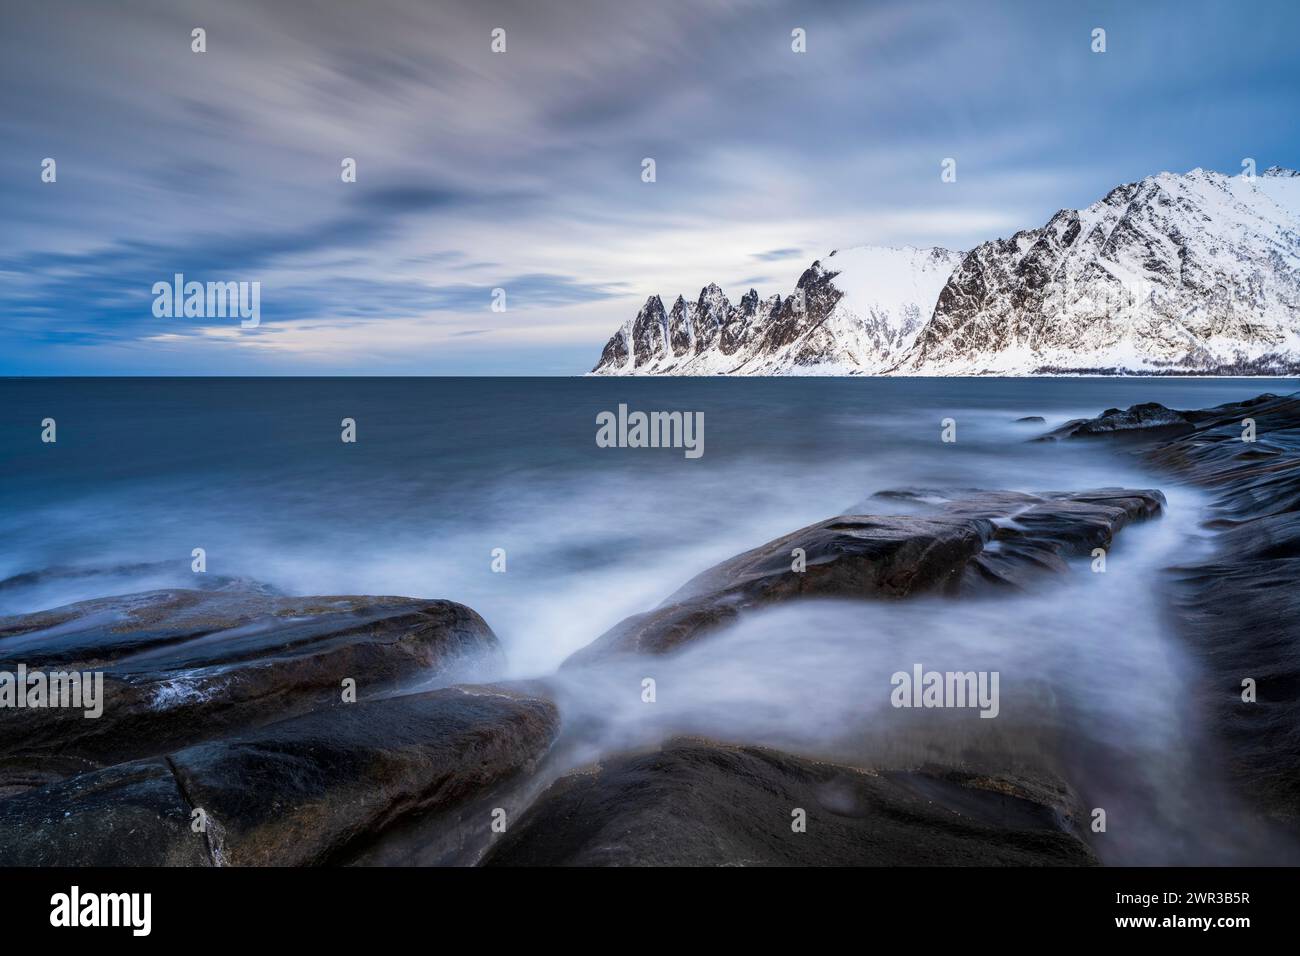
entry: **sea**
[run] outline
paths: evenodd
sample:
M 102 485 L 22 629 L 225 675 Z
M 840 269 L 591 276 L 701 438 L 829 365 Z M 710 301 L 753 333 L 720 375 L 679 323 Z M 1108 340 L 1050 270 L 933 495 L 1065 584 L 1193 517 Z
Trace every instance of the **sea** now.
M 1300 388 L 1296 380 L 1175 378 L 939 379 L 861 378 L 331 378 L 13 378 L 0 380 L 0 615 L 15 615 L 108 595 L 194 585 L 193 549 L 203 548 L 207 574 L 247 580 L 284 593 L 402 595 L 457 600 L 482 613 L 505 649 L 501 679 L 552 679 L 565 719 L 594 727 L 574 761 L 681 732 L 808 750 L 889 717 L 889 674 L 914 666 L 1003 671 L 1001 718 L 975 723 L 1015 727 L 1018 685 L 1055 701 L 1060 728 L 1134 776 L 1097 783 L 1115 807 L 1147 815 L 1103 852 L 1106 862 L 1232 862 L 1237 835 L 1205 822 L 1227 798 L 1206 782 L 1208 735 L 1195 721 L 1198 668 L 1170 623 L 1167 570 L 1194 561 L 1213 545 L 1201 522 L 1204 494 L 1153 471 L 1115 442 L 1033 442 L 1062 422 L 1141 402 L 1191 409 Z M 621 618 L 652 608 L 694 575 L 717 562 L 832 515 L 890 510 L 870 496 L 889 489 L 1068 491 L 1109 486 L 1161 488 L 1170 503 L 1163 519 L 1122 531 L 1100 575 L 1082 558 L 1065 577 L 1046 576 L 1039 591 L 989 601 L 811 602 L 747 616 L 729 631 L 655 664 L 659 688 L 654 720 L 645 719 L 638 668 L 607 680 L 557 668 Z M 699 415 L 702 455 L 677 447 L 600 447 L 597 421 L 620 407 Z

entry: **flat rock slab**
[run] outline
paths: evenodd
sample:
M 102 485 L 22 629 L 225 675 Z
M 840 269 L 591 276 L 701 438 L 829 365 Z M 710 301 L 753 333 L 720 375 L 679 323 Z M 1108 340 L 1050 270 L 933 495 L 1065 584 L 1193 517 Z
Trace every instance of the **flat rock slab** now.
M 408 814 L 453 810 L 532 770 L 548 749 L 558 729 L 558 712 L 549 701 L 490 687 L 459 687 L 357 703 L 312 713 L 154 759 L 120 765 L 0 800 L 0 865 L 78 865 L 91 862 L 112 865 L 302 865 L 338 862 Z M 204 812 L 205 827 L 197 833 L 191 825 L 195 809 Z M 492 820 L 485 812 L 481 825 L 488 833 Z
M 476 612 L 455 602 L 394 597 L 283 597 L 243 591 L 166 590 L 84 602 L 36 614 L 0 619 L 0 670 L 14 671 L 21 662 L 30 670 L 104 673 L 103 715 L 89 720 L 81 709 L 0 709 L 0 788 L 40 785 L 67 775 L 169 751 L 234 730 L 326 706 L 342 705 L 343 679 L 352 678 L 361 699 L 407 680 L 430 678 L 467 662 L 492 663 L 500 652 L 496 636 Z
M 934 491 L 894 491 L 875 496 L 881 505 L 906 503 L 912 515 L 844 515 L 809 526 L 728 560 L 696 576 L 655 609 L 626 619 L 565 661 L 565 666 L 590 663 L 612 654 L 669 652 L 734 620 L 744 610 L 802 597 L 900 598 L 929 593 L 971 593 L 990 587 L 1030 588 L 1043 571 L 1066 571 L 1068 557 L 1088 555 L 1095 547 L 1109 548 L 1116 532 L 1129 523 L 1161 514 L 1165 497 L 1157 490 L 1104 489 L 1070 493 L 966 492 L 952 498 Z M 793 571 L 795 548 L 804 550 L 806 570 Z
M 1004 782 L 953 771 L 875 773 L 764 749 L 693 740 L 676 740 L 657 752 L 621 756 L 560 778 L 498 842 L 484 861 L 486 865 L 581 866 L 650 865 L 682 866 L 741 865 L 876 866 L 917 865 L 1094 865 L 1094 854 L 1055 810 L 1017 793 Z M 796 808 L 806 812 L 806 832 L 793 830 Z

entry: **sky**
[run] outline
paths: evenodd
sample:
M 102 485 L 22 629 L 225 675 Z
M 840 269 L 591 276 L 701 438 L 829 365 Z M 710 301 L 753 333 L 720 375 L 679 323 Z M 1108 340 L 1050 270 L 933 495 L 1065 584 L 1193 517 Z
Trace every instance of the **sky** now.
M 1087 206 L 1117 185 L 1163 171 L 1300 165 L 1300 3 L 859 2 L 367 0 L 4 0 L 0 5 L 0 375 L 579 375 L 592 368 L 607 338 L 652 294 L 693 297 L 714 281 L 735 300 L 749 288 L 787 295 L 804 268 L 833 249 L 864 244 L 969 247 L 1044 223 L 1058 208 Z M 252 329 L 227 316 L 157 317 L 153 285 L 179 273 L 196 282 L 260 282 L 260 323 Z M 944 159 L 956 160 L 956 182 L 941 181 Z M 343 182 L 343 159 L 356 160 L 356 182 Z M 206 52 L 192 50 L 194 28 L 205 30 Z M 793 30 L 805 31 L 806 53 L 792 50 Z M 1105 29 L 1105 53 L 1093 52 L 1095 28 Z M 654 159 L 655 181 L 643 182 L 644 159 Z M 55 181 L 43 181 L 44 160 L 55 159 Z M 492 50 L 495 29 L 504 30 L 504 53 Z

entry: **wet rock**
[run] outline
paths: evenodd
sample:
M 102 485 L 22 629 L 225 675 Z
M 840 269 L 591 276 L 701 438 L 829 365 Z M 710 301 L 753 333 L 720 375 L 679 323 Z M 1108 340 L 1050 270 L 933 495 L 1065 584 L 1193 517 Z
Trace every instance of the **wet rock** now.
M 724 625 L 748 609 L 803 597 L 902 598 L 925 593 L 967 594 L 992 586 L 1028 588 L 1043 571 L 1066 571 L 1068 557 L 1088 555 L 1094 547 L 1109 548 L 1115 532 L 1129 523 L 1160 514 L 1165 498 L 1156 490 L 1103 489 L 1098 491 L 1036 495 L 1013 492 L 971 492 L 949 499 L 936 492 L 891 491 L 877 496 L 876 502 L 896 507 L 902 501 L 915 513 L 903 515 L 842 515 L 794 532 L 715 566 L 692 579 L 654 610 L 629 617 L 569 658 L 564 666 L 588 663 L 616 653 L 665 653 Z M 794 549 L 804 550 L 806 570 L 794 571 Z
M 111 864 L 303 865 L 345 862 L 392 824 L 412 814 L 449 813 L 491 795 L 494 789 L 529 771 L 546 752 L 558 728 L 558 713 L 551 702 L 492 687 L 458 687 L 363 702 L 319 711 L 178 751 L 164 758 L 134 762 L 83 775 L 0 802 L 0 864 L 75 865 L 93 861 Z M 195 809 L 204 813 L 206 831 L 195 835 L 190 825 Z M 479 825 L 489 834 L 491 818 L 485 810 Z
M 1229 762 L 1240 789 L 1265 813 L 1294 828 L 1300 828 L 1300 598 L 1294 583 L 1300 579 L 1300 396 L 1266 396 L 1196 412 L 1196 431 L 1147 451 L 1147 460 L 1214 493 L 1207 526 L 1221 530 L 1210 559 L 1177 570 L 1179 584 L 1176 593 L 1182 628 L 1209 671 L 1208 706 L 1213 726 L 1229 746 Z M 1254 681 L 1256 701 L 1243 700 L 1244 680 Z M 1246 419 L 1254 423 L 1255 442 L 1244 441 Z
M 206 835 L 192 831 L 192 807 L 188 804 L 168 766 L 161 759 L 124 764 L 0 800 L 0 866 L 211 866 Z
M 1195 484 L 1215 490 L 1214 513 L 1217 527 L 1225 527 L 1273 514 L 1288 513 L 1300 509 L 1300 394 L 1284 397 L 1265 395 L 1248 401 L 1228 404 L 1190 414 L 1198 421 L 1192 433 L 1164 443 L 1145 452 L 1146 460 Z M 1253 423 L 1255 441 L 1244 441 L 1247 419 Z
M 1229 774 L 1252 800 L 1274 817 L 1300 828 L 1300 600 L 1295 591 L 1300 577 L 1300 513 L 1270 515 L 1230 528 L 1219 537 L 1213 559 L 1177 570 L 1182 629 L 1210 673 L 1206 695 L 1211 727 L 1229 744 Z M 1254 682 L 1254 702 L 1244 699 L 1246 679 Z
M 1180 413 L 1192 424 L 1186 433 L 1167 437 L 1139 451 L 1145 461 L 1213 493 L 1206 526 L 1220 531 L 1211 558 L 1176 569 L 1175 597 L 1180 629 L 1207 668 L 1206 706 L 1210 726 L 1228 746 L 1228 759 L 1241 793 L 1265 814 L 1295 829 L 1300 827 L 1300 598 L 1294 583 L 1300 579 L 1300 395 L 1263 395 L 1251 400 Z M 1245 679 L 1255 681 L 1256 702 L 1243 701 Z M 1254 441 L 1245 441 L 1249 421 L 1254 427 Z
M 30 670 L 104 672 L 103 716 L 88 720 L 79 709 L 0 709 L 0 788 L 36 787 L 68 775 L 168 751 L 234 730 L 341 703 L 344 678 L 355 679 L 358 698 L 375 695 L 405 682 L 424 681 L 474 663 L 490 665 L 499 651 L 495 636 L 477 613 L 455 602 L 391 597 L 280 597 L 259 592 L 168 590 L 84 602 L 36 614 L 0 619 L 0 670 L 13 670 L 22 662 Z
M 45 585 L 56 585 L 80 582 L 97 582 L 118 577 L 142 577 L 153 575 L 183 574 L 196 579 L 195 588 L 202 590 L 215 590 L 231 588 L 254 589 L 274 593 L 269 586 L 234 576 L 213 574 L 195 575 L 187 566 L 184 571 L 177 571 L 176 561 L 152 561 L 103 566 L 56 565 L 13 575 L 0 580 L 0 593 L 23 590 Z
M 1028 416 L 1025 416 L 1015 419 L 1015 423 L 1033 423 L 1038 424 L 1045 423 L 1046 419 L 1042 416 L 1038 415 L 1032 415 Z
M 1073 420 L 1042 437 L 1048 440 L 1120 435 L 1149 437 L 1157 435 L 1163 437 L 1191 432 L 1194 426 L 1187 413 L 1167 408 L 1159 403 L 1144 403 L 1132 406 L 1126 410 L 1114 408 L 1108 409 L 1096 418 Z
M 560 778 L 496 844 L 485 860 L 485 865 L 584 866 L 639 865 L 866 865 L 1092 865 L 1097 860 L 1059 810 L 1031 799 L 1008 782 L 950 770 L 876 773 L 764 749 L 693 740 L 675 740 L 656 752 L 616 757 Z M 794 831 L 795 809 L 806 811 L 806 832 Z

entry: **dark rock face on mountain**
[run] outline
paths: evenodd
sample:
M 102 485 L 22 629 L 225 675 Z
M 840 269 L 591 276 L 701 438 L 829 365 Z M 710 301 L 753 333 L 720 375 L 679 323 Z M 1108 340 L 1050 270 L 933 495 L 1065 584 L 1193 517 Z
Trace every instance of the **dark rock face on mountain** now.
M 497 789 L 535 768 L 558 729 L 558 714 L 550 702 L 491 687 L 457 687 L 330 708 L 175 752 L 165 757 L 123 764 L 0 801 L 0 865 L 74 865 L 93 861 L 113 864 L 292 865 L 344 862 L 392 823 L 414 813 L 452 813 L 484 800 L 476 821 L 486 843 L 491 831 L 491 797 Z M 195 810 L 205 814 L 204 827 L 194 827 Z M 450 825 L 464 827 L 467 821 L 457 816 Z
M 1059 809 L 1037 802 L 1005 782 L 954 771 L 874 773 L 754 747 L 738 747 L 708 741 L 677 740 L 652 753 L 625 755 L 559 779 L 493 848 L 486 865 L 577 866 L 640 865 L 693 866 L 754 865 L 1089 865 L 1097 861 Z M 794 826 L 798 810 L 804 811 L 805 828 L 799 833 Z
M 1228 743 L 1232 773 L 1243 794 L 1270 815 L 1294 829 L 1300 828 L 1300 596 L 1293 584 L 1300 579 L 1300 394 L 1281 397 L 1273 395 L 1181 414 L 1193 423 L 1190 431 L 1140 450 L 1147 460 L 1214 493 L 1206 526 L 1221 531 L 1210 559 L 1175 569 L 1180 583 L 1177 594 L 1182 630 L 1209 670 L 1208 705 L 1212 728 Z M 1254 682 L 1255 701 L 1244 700 L 1247 680 Z M 1255 441 L 1249 440 L 1248 423 L 1253 423 Z
M 66 775 L 168 751 L 234 730 L 341 703 L 344 678 L 355 680 L 357 698 L 372 696 L 404 681 L 425 681 L 459 666 L 491 664 L 499 652 L 496 637 L 477 613 L 454 602 L 384 597 L 280 597 L 244 590 L 172 590 L 89 601 L 36 614 L 0 619 L 0 670 L 14 670 L 21 662 L 30 670 L 103 672 L 103 716 L 88 720 L 78 709 L 0 709 L 0 790 L 42 785 Z
M 601 354 L 597 367 L 619 368 L 624 366 L 628 363 L 631 353 L 627 336 L 620 334 L 616 334 L 607 343 Z
M 1065 557 L 1087 555 L 1094 547 L 1108 548 L 1115 533 L 1130 522 L 1159 515 L 1165 499 L 1158 490 L 1105 489 L 1091 492 L 1032 495 L 1013 492 L 974 492 L 949 500 L 934 492 L 886 492 L 874 500 L 926 513 L 890 516 L 846 515 L 827 520 L 768 543 L 699 574 L 653 610 L 626 619 L 566 661 L 566 665 L 589 663 L 612 653 L 666 653 L 729 622 L 745 610 L 801 597 L 901 598 L 924 593 L 962 594 L 993 586 L 1028 588 L 1042 571 L 1065 571 Z M 803 550 L 807 569 L 795 571 L 796 549 Z

